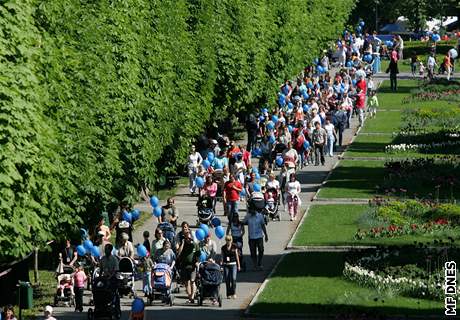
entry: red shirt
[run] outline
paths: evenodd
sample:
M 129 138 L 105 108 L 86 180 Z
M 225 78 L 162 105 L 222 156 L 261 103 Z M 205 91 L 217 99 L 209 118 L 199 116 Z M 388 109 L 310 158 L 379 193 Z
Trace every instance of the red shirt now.
M 364 91 L 361 91 L 361 92 L 357 94 L 356 99 L 356 107 L 359 109 L 364 109 L 365 105 L 365 95 Z
M 367 89 L 366 83 L 364 79 L 360 79 L 362 80 L 358 81 L 356 86 L 361 89 L 362 93 L 363 91 L 365 95 L 366 92 L 366 88 Z
M 243 155 L 242 159 L 246 166 L 247 167 L 249 166 L 249 162 L 251 154 L 249 151 L 245 150 L 243 153 Z
M 229 201 L 238 201 L 240 198 L 240 192 L 239 192 L 233 188 L 233 186 L 238 187 L 236 188 L 242 189 L 242 185 L 239 181 L 235 180 L 234 182 L 229 182 L 231 181 L 226 182 L 225 186 L 224 187 L 224 191 L 226 196 L 226 200 Z

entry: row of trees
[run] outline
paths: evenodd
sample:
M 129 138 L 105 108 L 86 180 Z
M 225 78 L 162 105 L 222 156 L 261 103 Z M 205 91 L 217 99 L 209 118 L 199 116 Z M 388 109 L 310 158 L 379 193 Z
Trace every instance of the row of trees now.
M 0 243 L 3 256 L 19 256 L 48 240 L 60 238 L 85 223 L 89 223 L 102 211 L 123 201 L 130 203 L 137 201 L 140 189 L 154 185 L 160 175 L 174 172 L 184 163 L 190 145 L 198 133 L 231 115 L 274 101 L 277 87 L 284 77 L 294 75 L 340 33 L 352 7 L 352 0 L 296 0 L 291 2 L 266 0 L 109 0 L 99 1 L 77 0 L 11 0 L 0 4 Z
M 377 22 L 380 28 L 388 23 L 396 21 L 398 17 L 403 16 L 407 18 L 409 27 L 416 31 L 422 31 L 425 29 L 426 21 L 434 18 L 441 19 L 447 16 L 457 16 L 460 20 L 460 4 L 458 0 L 407 0 L 403 1 L 395 0 L 359 0 L 351 14 L 349 19 L 350 25 L 354 25 L 360 17 L 366 22 L 366 26 L 369 26 L 370 30 L 374 30 L 376 21 L 376 9 L 377 11 Z

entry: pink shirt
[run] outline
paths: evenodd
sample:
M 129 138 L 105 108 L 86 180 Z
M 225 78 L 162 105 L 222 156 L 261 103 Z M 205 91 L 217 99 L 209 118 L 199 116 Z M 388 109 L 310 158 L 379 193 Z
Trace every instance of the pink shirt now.
M 79 271 L 74 274 L 74 282 L 75 286 L 79 288 L 83 288 L 85 287 L 85 283 L 87 278 L 85 273 L 83 271 Z
M 217 183 L 213 182 L 210 186 L 206 185 L 204 186 L 203 191 L 205 191 L 205 195 L 206 194 L 213 198 L 216 196 L 217 190 Z

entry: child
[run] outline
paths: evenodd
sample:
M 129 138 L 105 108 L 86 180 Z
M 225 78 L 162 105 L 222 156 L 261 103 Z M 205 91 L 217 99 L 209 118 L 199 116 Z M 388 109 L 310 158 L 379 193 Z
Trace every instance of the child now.
M 369 97 L 371 92 L 371 91 L 375 90 L 375 86 L 373 81 L 372 76 L 370 76 L 368 77 L 367 86 L 367 91 Z
M 63 299 L 65 289 L 70 289 L 72 297 L 74 295 L 71 275 L 67 274 L 64 274 L 58 277 L 59 281 L 59 284 L 57 288 L 60 292 L 60 295 Z
M 376 111 L 379 104 L 376 94 L 377 93 L 373 90 L 370 95 L 367 102 L 368 110 L 370 118 L 372 118 L 376 116 Z
M 75 301 L 75 311 L 83 312 L 83 294 L 87 277 L 83 269 L 83 265 L 79 265 L 77 266 L 77 270 L 74 274 L 73 277 L 74 281 Z
M 143 290 L 146 296 L 152 295 L 153 291 L 151 283 L 151 277 L 153 266 L 153 262 L 150 257 L 151 256 L 146 256 L 141 258 L 141 263 L 144 275 L 143 280 Z
M 144 231 L 143 234 L 144 241 L 143 244 L 147 250 L 147 251 L 150 255 L 151 248 L 150 248 L 149 231 Z
M 415 51 L 413 51 L 411 57 L 411 69 L 412 77 L 415 78 L 416 72 L 417 63 L 420 62 Z
M 425 69 L 425 67 L 422 61 L 420 61 L 419 64 L 419 74 L 422 79 L 426 79 L 426 77 L 424 73 Z

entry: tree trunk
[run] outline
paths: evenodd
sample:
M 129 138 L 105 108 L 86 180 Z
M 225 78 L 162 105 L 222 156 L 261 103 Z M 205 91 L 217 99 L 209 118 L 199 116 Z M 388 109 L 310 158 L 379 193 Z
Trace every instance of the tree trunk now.
M 34 284 L 39 284 L 39 280 L 38 265 L 38 247 L 35 247 L 34 252 Z

